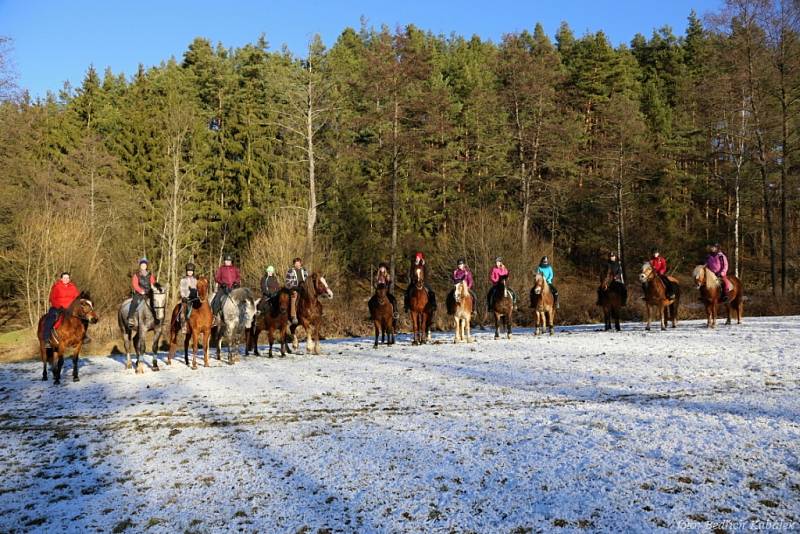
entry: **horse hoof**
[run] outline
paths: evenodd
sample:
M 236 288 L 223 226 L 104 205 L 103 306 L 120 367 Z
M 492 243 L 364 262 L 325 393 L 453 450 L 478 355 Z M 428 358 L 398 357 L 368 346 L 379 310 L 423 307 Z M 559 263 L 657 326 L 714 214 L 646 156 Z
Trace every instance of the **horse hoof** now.
M 49 378 L 45 375 L 43 375 L 42 380 L 43 381 L 47 381 L 48 379 Z
M 495 335 L 494 339 L 497 339 L 495 340 L 499 339 L 500 336 L 499 335 Z
M 158 366 L 157 365 L 153 365 L 152 369 L 154 372 L 158 372 L 160 370 Z
M 79 382 L 80 380 L 80 378 L 78 376 L 74 376 L 73 378 L 73 382 Z
M 56 385 L 60 385 L 60 380 L 54 380 L 53 384 Z
M 192 365 L 191 368 L 193 370 L 197 370 L 197 365 Z

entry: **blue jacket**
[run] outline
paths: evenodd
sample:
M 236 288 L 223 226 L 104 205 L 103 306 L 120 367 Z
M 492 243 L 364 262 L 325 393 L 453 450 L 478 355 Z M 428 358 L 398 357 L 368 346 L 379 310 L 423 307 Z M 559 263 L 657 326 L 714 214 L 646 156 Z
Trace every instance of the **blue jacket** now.
M 543 266 L 539 265 L 537 269 L 536 273 L 541 273 L 547 283 L 551 285 L 553 280 L 554 274 L 552 266 Z

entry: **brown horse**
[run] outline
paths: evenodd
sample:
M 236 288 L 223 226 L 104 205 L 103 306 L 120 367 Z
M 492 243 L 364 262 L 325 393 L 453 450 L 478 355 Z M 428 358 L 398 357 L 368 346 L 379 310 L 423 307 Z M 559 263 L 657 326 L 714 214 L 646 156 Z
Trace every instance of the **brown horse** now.
M 712 328 L 716 327 L 717 305 L 719 304 L 722 292 L 721 284 L 723 281 L 704 265 L 698 265 L 694 270 L 693 275 L 696 286 L 700 292 L 700 298 L 705 306 L 707 318 L 707 327 Z M 741 319 L 744 311 L 743 288 L 740 280 L 734 275 L 727 276 L 732 286 L 728 293 L 728 299 L 725 303 L 727 311 L 727 319 L 725 324 L 731 324 L 731 309 L 736 310 L 737 324 L 741 324 Z
M 599 304 L 603 310 L 605 326 L 605 331 L 612 330 L 612 318 L 614 323 L 614 327 L 616 331 L 620 331 L 620 311 L 624 305 L 624 287 L 621 282 L 615 280 L 614 275 L 611 269 L 607 269 L 603 276 L 601 276 L 600 285 L 598 291 L 598 300 Z
M 191 336 L 193 353 L 191 369 L 197 369 L 196 357 L 200 336 L 203 335 L 203 348 L 204 366 L 209 368 L 209 349 L 213 316 L 208 300 L 209 280 L 205 277 L 200 277 L 197 281 L 197 299 L 189 304 L 193 307 L 187 322 L 187 331 L 184 338 L 184 346 L 185 364 L 189 365 L 188 349 Z M 177 347 L 177 338 L 181 328 L 180 319 L 182 304 L 178 303 L 175 307 L 172 314 L 170 325 L 169 348 L 167 363 L 170 366 Z
M 454 343 L 475 341 L 471 335 L 471 319 L 474 307 L 474 304 L 472 296 L 465 280 L 461 280 L 448 295 L 446 300 L 448 313 L 454 316 L 455 332 Z
M 652 311 L 658 311 L 662 330 L 666 330 L 666 324 L 671 320 L 673 329 L 676 327 L 680 296 L 680 288 L 676 279 L 669 279 L 675 283 L 676 291 L 675 298 L 671 300 L 667 298 L 665 285 L 661 278 L 654 270 L 649 262 L 644 262 L 639 278 L 643 285 L 646 310 L 646 330 L 650 330 Z
M 314 271 L 305 282 L 298 284 L 297 314 L 298 324 L 289 326 L 292 337 L 292 346 L 296 351 L 300 345 L 296 332 L 297 326 L 302 326 L 306 334 L 307 352 L 319 355 L 321 350 L 319 341 L 323 311 L 323 307 L 319 300 L 320 296 L 332 300 L 333 294 L 324 277 Z
M 87 328 L 87 323 L 97 323 L 98 318 L 89 294 L 84 292 L 79 295 L 68 308 L 60 322 L 51 332 L 49 341 L 44 339 L 43 329 L 45 316 L 41 317 L 38 323 L 37 331 L 43 368 L 42 380 L 47 381 L 47 366 L 50 362 L 55 385 L 60 383 L 61 373 L 63 366 L 64 356 L 72 348 L 73 382 L 79 381 L 78 360 Z M 48 341 L 51 348 L 47 347 Z
M 379 346 L 379 335 L 382 342 L 392 346 L 395 342 L 395 334 L 393 314 L 394 309 L 388 297 L 388 287 L 381 282 L 377 287 L 373 296 L 368 303 L 369 312 L 374 325 L 375 333 L 374 349 Z
M 490 290 L 490 296 L 493 291 L 494 295 L 491 308 L 489 312 L 493 313 L 495 321 L 495 339 L 499 339 L 499 326 L 501 318 L 505 325 L 508 339 L 512 338 L 512 326 L 513 300 L 507 288 L 507 279 L 508 275 L 502 275 L 497 282 Z
M 258 347 L 258 338 L 261 332 L 266 330 L 268 335 L 269 347 L 268 357 L 273 358 L 272 351 L 276 332 L 278 333 L 280 342 L 280 352 L 282 357 L 289 351 L 287 340 L 289 332 L 289 311 L 291 295 L 291 291 L 283 288 L 267 302 L 267 309 L 256 315 L 252 326 L 248 332 L 248 337 L 245 350 L 245 357 L 249 350 L 253 350 L 254 355 L 259 356 Z
M 415 283 L 411 290 L 409 301 L 410 305 L 410 314 L 413 331 L 413 345 L 423 344 L 430 341 L 430 331 L 433 315 L 432 307 L 427 290 L 424 285 L 424 270 L 420 267 L 415 267 Z
M 554 329 L 555 314 L 554 297 L 547 283 L 541 273 L 536 273 L 534 286 L 531 290 L 530 295 L 530 300 L 531 308 L 534 312 L 534 335 L 543 334 L 545 330 L 548 330 L 550 335 L 553 335 Z

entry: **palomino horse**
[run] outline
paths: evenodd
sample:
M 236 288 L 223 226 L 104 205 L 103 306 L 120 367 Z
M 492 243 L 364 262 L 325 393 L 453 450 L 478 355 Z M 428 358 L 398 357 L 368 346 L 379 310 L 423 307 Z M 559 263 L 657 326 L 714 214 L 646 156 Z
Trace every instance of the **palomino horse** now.
M 555 313 L 554 298 L 548 283 L 545 280 L 541 273 L 537 273 L 535 279 L 534 285 L 530 293 L 530 302 L 531 308 L 534 312 L 534 335 L 543 334 L 545 330 L 548 330 L 550 335 L 553 335 L 554 329 Z
M 154 336 L 152 348 L 153 355 L 152 370 L 158 372 L 158 361 L 156 356 L 162 331 L 165 314 L 165 305 L 167 297 L 167 287 L 155 284 L 152 289 L 152 310 L 147 298 L 141 300 L 139 306 L 134 315 L 134 328 L 130 327 L 127 322 L 128 312 L 132 299 L 128 298 L 122 302 L 118 311 L 118 325 L 123 336 L 126 358 L 126 369 L 131 369 L 130 349 L 132 341 L 137 356 L 136 365 L 136 374 L 144 373 L 144 366 L 139 364 L 142 356 L 146 351 L 146 344 L 145 339 L 147 331 L 154 331 Z
M 410 307 L 410 314 L 413 331 L 413 338 L 412 345 L 418 345 L 430 341 L 430 329 L 433 316 L 433 312 L 428 292 L 424 285 L 424 270 L 420 267 L 415 267 L 415 283 L 411 290 L 409 299 Z
M 50 361 L 54 384 L 59 384 L 64 358 L 68 350 L 72 349 L 73 382 L 79 381 L 78 366 L 78 360 L 87 328 L 86 322 L 97 323 L 98 317 L 95 311 L 89 294 L 84 292 L 79 295 L 68 308 L 60 322 L 52 331 L 49 340 L 45 340 L 43 334 L 43 325 L 45 316 L 40 317 L 37 330 L 43 367 L 42 381 L 47 381 L 47 366 Z M 51 348 L 46 347 L 48 342 Z
M 266 330 L 268 335 L 269 347 L 268 357 L 272 358 L 272 351 L 276 332 L 278 333 L 280 342 L 280 352 L 282 357 L 289 351 L 287 340 L 289 332 L 289 311 L 291 295 L 291 291 L 283 288 L 267 302 L 267 309 L 257 314 L 248 333 L 248 338 L 245 351 L 246 356 L 251 348 L 256 356 L 260 355 L 258 351 L 258 338 L 261 332 Z M 260 305 L 257 303 L 257 310 Z
M 675 298 L 671 300 L 667 298 L 665 285 L 661 278 L 654 270 L 649 262 L 645 262 L 642 267 L 639 279 L 643 285 L 646 310 L 646 330 L 650 330 L 652 312 L 656 310 L 659 314 L 661 329 L 665 331 L 667 323 L 671 320 L 673 329 L 676 327 L 680 296 L 680 288 L 676 280 L 671 280 L 675 283 L 676 291 Z
M 707 318 L 707 327 L 712 328 L 716 327 L 717 306 L 720 301 L 722 291 L 721 284 L 723 281 L 704 265 L 698 265 L 694 270 L 693 275 L 696 286 L 700 292 L 700 298 L 705 306 Z M 727 276 L 732 286 L 728 293 L 728 301 L 725 303 L 727 311 L 727 319 L 725 324 L 731 324 L 731 309 L 736 310 L 737 320 L 737 324 L 741 324 L 744 306 L 743 297 L 743 290 L 741 282 L 736 276 L 732 275 Z
M 376 287 L 375 293 L 368 303 L 371 320 L 373 321 L 375 332 L 375 337 L 374 348 L 378 348 L 380 334 L 380 340 L 385 344 L 392 345 L 395 343 L 395 334 L 393 314 L 394 309 L 391 302 L 388 297 L 388 289 L 385 284 L 381 283 Z
M 471 319 L 474 307 L 473 299 L 469 289 L 465 280 L 461 280 L 448 295 L 446 300 L 448 313 L 454 316 L 455 328 L 455 332 L 454 343 L 465 342 L 473 342 L 474 340 L 471 334 Z
M 606 332 L 612 329 L 612 318 L 614 323 L 614 327 L 616 331 L 620 331 L 620 311 L 624 304 L 624 288 L 623 284 L 615 279 L 611 269 L 607 269 L 601 279 L 598 294 L 598 301 L 603 311 Z
M 319 300 L 321 298 L 333 299 L 333 294 L 324 277 L 315 271 L 303 282 L 298 285 L 297 314 L 298 324 L 289 326 L 292 337 L 292 346 L 296 351 L 299 347 L 299 342 L 296 332 L 297 326 L 302 326 L 306 334 L 307 352 L 317 355 L 321 354 L 320 336 L 323 311 L 323 307 Z
M 508 339 L 512 338 L 512 327 L 513 299 L 507 288 L 507 279 L 508 275 L 502 275 L 497 282 L 490 290 L 490 296 L 493 291 L 492 307 L 488 312 L 493 313 L 495 321 L 495 339 L 499 339 L 499 326 L 501 318 L 505 325 Z
M 256 313 L 255 302 L 250 288 L 236 288 L 223 297 L 218 318 L 218 324 L 212 330 L 215 343 L 217 360 L 221 360 L 223 339 L 227 340 L 228 358 L 228 363 L 233 364 L 238 360 L 241 342 L 246 338 L 245 332 L 251 327 Z M 214 294 L 209 297 L 213 302 Z
M 184 348 L 185 364 L 189 365 L 188 347 L 190 336 L 192 341 L 193 355 L 191 369 L 197 369 L 196 357 L 200 336 L 203 335 L 203 348 L 204 366 L 209 368 L 209 349 L 213 316 L 208 299 L 209 280 L 201 276 L 197 281 L 197 299 L 186 304 L 192 306 L 191 313 L 187 321 L 187 332 L 184 337 Z M 177 346 L 177 338 L 181 328 L 180 316 L 182 306 L 179 302 L 173 310 L 170 324 L 169 345 L 167 364 L 171 365 Z

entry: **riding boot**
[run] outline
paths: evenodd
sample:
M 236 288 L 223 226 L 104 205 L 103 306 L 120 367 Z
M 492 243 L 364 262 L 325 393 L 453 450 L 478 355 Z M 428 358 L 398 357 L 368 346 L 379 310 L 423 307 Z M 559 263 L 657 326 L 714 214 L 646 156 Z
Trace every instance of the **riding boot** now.
M 435 293 L 433 291 L 430 287 L 426 286 L 426 288 L 428 292 L 428 296 L 432 311 L 436 311 L 438 307 L 437 305 Z
M 290 306 L 291 324 L 296 325 L 298 324 L 296 303 L 298 296 L 298 292 L 293 290 L 291 296 L 290 302 Z
M 728 301 L 728 291 L 727 284 L 724 278 L 720 279 L 721 297 L 720 302 L 725 303 L 729 302 Z
M 46 347 L 50 348 L 50 339 L 52 331 L 58 316 L 59 310 L 53 307 L 51 307 L 45 317 L 44 321 L 42 334 Z
M 549 287 L 553 295 L 554 299 L 554 301 L 555 309 L 559 309 L 559 295 L 558 291 L 553 285 L 549 285 Z
M 180 332 L 185 335 L 187 332 L 187 320 L 188 318 L 185 309 L 188 305 L 184 302 L 182 304 L 178 314 L 178 320 L 180 327 Z
M 136 293 L 133 296 L 129 307 L 127 319 L 127 325 L 132 329 L 135 325 L 134 318 L 139 305 L 143 297 L 140 294 Z

